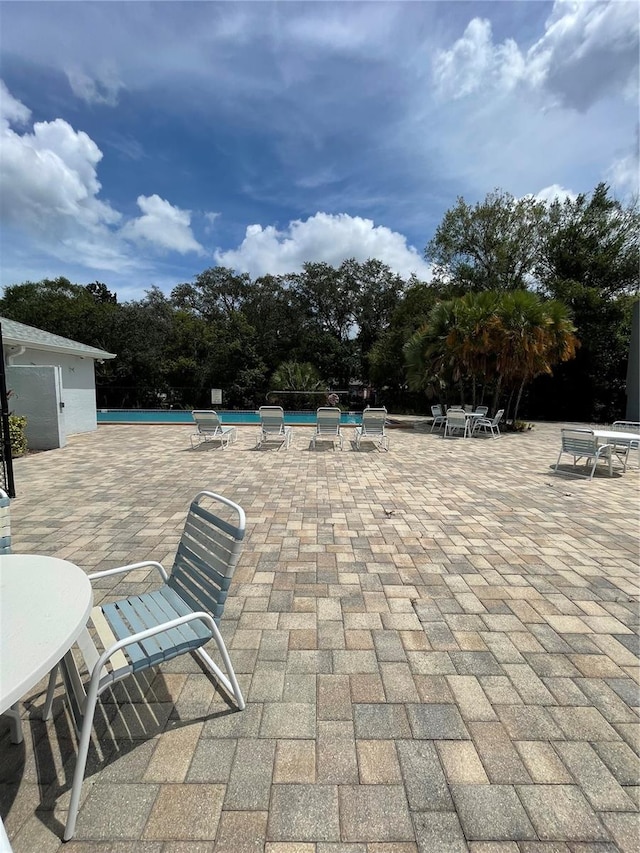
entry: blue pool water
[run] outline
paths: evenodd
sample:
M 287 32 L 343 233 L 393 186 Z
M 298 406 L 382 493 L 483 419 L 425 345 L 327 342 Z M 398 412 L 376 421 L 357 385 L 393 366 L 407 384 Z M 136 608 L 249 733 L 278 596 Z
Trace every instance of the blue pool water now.
M 193 419 L 190 411 L 178 410 L 127 409 L 97 409 L 97 423 L 177 423 L 192 424 Z M 258 424 L 260 420 L 257 411 L 234 411 L 217 410 L 223 424 Z M 306 425 L 313 425 L 316 421 L 316 412 L 285 412 L 285 422 L 289 424 Z M 341 416 L 341 423 L 345 425 L 355 425 L 361 423 L 361 413 L 343 412 Z

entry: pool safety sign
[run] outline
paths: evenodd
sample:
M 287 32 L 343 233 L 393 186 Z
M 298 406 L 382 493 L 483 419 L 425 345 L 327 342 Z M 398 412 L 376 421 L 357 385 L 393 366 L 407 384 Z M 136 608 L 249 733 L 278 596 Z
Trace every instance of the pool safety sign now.
M 211 405 L 218 406 L 222 404 L 222 389 L 211 388 Z

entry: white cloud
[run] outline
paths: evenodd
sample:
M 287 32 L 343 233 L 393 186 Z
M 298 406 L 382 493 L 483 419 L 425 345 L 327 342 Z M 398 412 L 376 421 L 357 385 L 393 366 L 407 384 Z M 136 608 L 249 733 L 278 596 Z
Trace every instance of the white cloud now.
M 70 67 L 66 69 L 66 74 L 73 93 L 82 100 L 89 104 L 102 104 L 114 107 L 118 102 L 118 95 L 123 85 L 113 70 L 106 70 L 102 73 L 92 77 L 78 67 Z
M 607 171 L 607 178 L 615 190 L 624 195 L 638 196 L 640 193 L 640 169 L 638 147 L 637 142 L 633 149 L 626 155 L 619 158 L 614 161 Z
M 375 226 L 371 220 L 342 213 L 334 215 L 319 212 L 305 221 L 298 220 L 290 222 L 288 227 L 282 231 L 273 226 L 249 225 L 244 240 L 236 250 L 216 251 L 215 259 L 218 264 L 248 273 L 254 277 L 266 274 L 280 274 L 299 271 L 305 262 L 325 262 L 337 267 L 346 259 L 352 257 L 361 262 L 374 258 L 386 263 L 393 271 L 406 278 L 414 273 L 423 280 L 431 279 L 431 268 L 412 246 L 408 246 L 404 236 L 383 226 Z
M 536 200 L 549 204 L 557 200 L 562 202 L 566 199 L 574 200 L 578 197 L 576 193 L 557 184 L 553 184 L 540 190 L 532 196 Z
M 440 96 L 456 99 L 468 95 L 489 84 L 510 92 L 523 76 L 525 61 L 517 45 L 512 39 L 508 39 L 501 45 L 494 46 L 492 38 L 492 30 L 490 22 L 485 19 L 474 18 L 470 21 L 462 37 L 456 41 L 450 50 L 436 51 L 433 63 L 434 77 Z
M 637 94 L 638 45 L 640 26 L 637 4 L 633 2 L 581 2 L 574 0 L 556 0 L 551 16 L 546 22 L 544 35 L 526 51 L 510 38 L 498 45 L 493 42 L 491 25 L 488 20 L 475 18 L 470 21 L 463 34 L 448 50 L 437 51 L 434 59 L 433 74 L 439 96 L 447 98 L 460 98 L 488 88 L 510 92 L 518 83 L 536 90 L 543 90 L 553 103 L 583 111 L 609 92 L 631 98 Z
M 11 124 L 21 125 L 26 124 L 29 120 L 31 112 L 28 108 L 10 94 L 3 80 L 0 80 L 0 123 L 2 123 L 3 130 Z
M 3 197 L 2 216 L 4 221 L 41 237 L 63 239 L 76 229 L 93 230 L 116 223 L 121 217 L 110 205 L 96 198 L 101 186 L 97 178 L 96 167 L 102 157 L 102 152 L 89 136 L 82 131 L 76 132 L 65 120 L 57 119 L 51 122 L 35 122 L 32 133 L 17 134 L 5 120 L 1 126 L 0 191 Z M 24 121 L 29 112 L 18 101 L 9 104 L 9 113 Z
M 104 155 L 96 144 L 84 131 L 77 131 L 63 119 L 33 123 L 32 132 L 17 133 L 10 125 L 29 121 L 30 111 L 10 94 L 0 80 L 0 93 L 2 109 L 0 125 L 0 192 L 3 202 L 0 212 L 3 225 L 37 245 L 39 252 L 64 261 L 83 264 L 94 270 L 120 271 L 142 266 L 143 261 L 122 238 L 138 243 L 145 242 L 156 248 L 181 252 L 204 252 L 190 230 L 190 212 L 182 210 L 156 195 L 138 197 L 138 203 L 143 215 L 120 226 L 122 214 L 100 198 L 101 184 L 96 170 Z
M 190 228 L 191 212 L 174 206 L 167 201 L 155 194 L 149 197 L 141 195 L 137 199 L 137 203 L 143 215 L 126 223 L 121 230 L 122 237 L 137 243 L 144 242 L 153 244 L 162 249 L 175 251 L 184 254 L 190 252 L 204 253 L 204 249 L 196 240 Z

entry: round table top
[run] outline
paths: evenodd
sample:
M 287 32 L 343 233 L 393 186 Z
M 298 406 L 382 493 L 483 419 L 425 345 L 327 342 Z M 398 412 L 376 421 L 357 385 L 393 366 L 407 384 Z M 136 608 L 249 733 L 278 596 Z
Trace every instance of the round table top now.
M 48 556 L 12 554 L 0 556 L 0 714 L 12 706 L 46 675 L 71 647 L 86 625 L 93 603 L 91 583 L 84 571 L 68 561 Z

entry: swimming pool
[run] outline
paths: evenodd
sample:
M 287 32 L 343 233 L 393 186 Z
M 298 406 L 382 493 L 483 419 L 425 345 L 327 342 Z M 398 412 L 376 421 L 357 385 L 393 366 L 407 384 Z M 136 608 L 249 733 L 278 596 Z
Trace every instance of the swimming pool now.
M 193 424 L 192 411 L 178 410 L 146 409 L 97 409 L 97 422 L 106 424 L 113 423 L 175 423 Z M 223 424 L 259 424 L 260 420 L 257 410 L 217 410 Z M 294 425 L 313 425 L 316 421 L 316 413 L 307 411 L 291 411 L 285 413 L 285 422 Z M 341 421 L 342 425 L 356 425 L 361 423 L 361 414 L 353 412 L 341 412 Z

